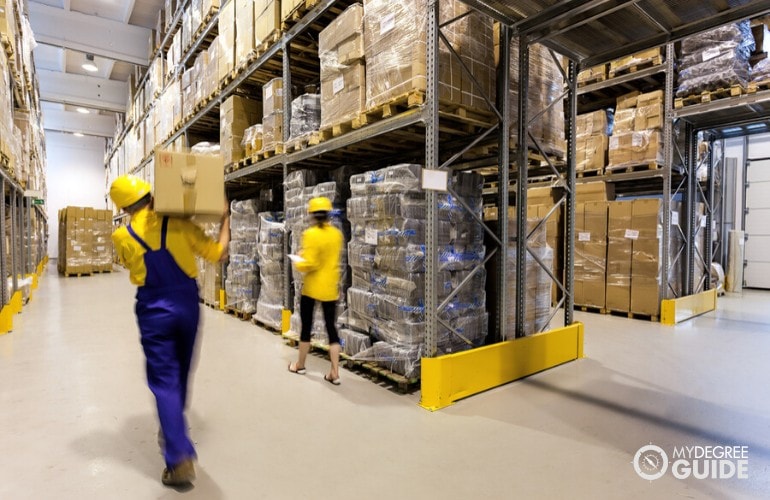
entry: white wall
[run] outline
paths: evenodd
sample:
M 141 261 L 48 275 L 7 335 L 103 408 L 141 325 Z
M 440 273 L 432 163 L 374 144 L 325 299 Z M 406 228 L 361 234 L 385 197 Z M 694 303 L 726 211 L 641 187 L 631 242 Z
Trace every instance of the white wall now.
M 67 206 L 84 206 L 105 209 L 106 181 L 104 163 L 105 139 L 93 137 L 76 137 L 72 135 L 52 132 L 46 132 L 47 158 L 47 181 L 48 195 L 47 206 L 49 222 L 49 243 L 48 253 L 51 258 L 58 257 L 58 210 Z
M 747 138 L 741 137 L 742 138 L 725 139 L 725 158 L 729 157 L 736 158 L 738 167 L 737 171 L 735 201 L 735 215 L 736 227 L 742 229 L 743 216 L 742 212 L 744 192 L 744 172 L 746 157 L 744 157 L 744 142 Z M 765 158 L 770 157 L 770 134 L 757 134 L 748 138 L 748 158 Z

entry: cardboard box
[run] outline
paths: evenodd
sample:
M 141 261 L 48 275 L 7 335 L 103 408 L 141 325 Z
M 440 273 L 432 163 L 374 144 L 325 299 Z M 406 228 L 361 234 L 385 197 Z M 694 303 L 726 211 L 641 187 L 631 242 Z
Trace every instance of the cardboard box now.
M 652 105 L 662 105 L 664 102 L 664 90 L 657 90 L 651 92 L 640 94 L 637 98 L 637 102 L 636 107 L 642 107 Z
M 615 114 L 613 129 L 613 136 L 624 134 L 634 131 L 635 121 L 637 110 L 635 107 L 629 108 L 618 109 Z
M 304 0 L 281 0 L 281 19 L 285 19 L 289 17 L 296 8 L 305 3 Z
M 636 107 L 636 113 L 634 117 L 634 131 L 642 131 L 650 129 L 658 129 L 662 128 L 663 122 L 663 115 L 664 111 L 662 103 L 652 104 Z
M 222 6 L 219 13 L 218 30 L 218 50 L 219 54 L 218 73 L 218 82 L 226 78 L 233 70 L 235 66 L 235 42 L 236 44 L 235 6 L 236 2 L 232 0 Z
M 219 218 L 223 213 L 225 205 L 224 184 L 224 168 L 221 156 L 209 155 L 199 155 L 163 151 L 155 153 L 154 164 L 154 208 L 161 215 L 206 217 Z
M 366 81 L 365 66 L 363 62 L 356 62 L 339 71 L 325 71 L 322 67 L 321 74 L 321 129 L 350 120 L 356 117 L 365 110 L 366 98 Z
M 602 181 L 594 181 L 596 182 L 577 183 L 575 189 L 576 205 L 582 203 L 597 201 L 611 201 L 615 199 L 615 187 L 613 183 L 609 183 Z
M 265 116 L 267 116 L 277 112 L 283 112 L 283 101 L 282 78 L 276 78 L 263 85 L 263 111 Z
M 246 62 L 251 54 L 255 52 L 257 45 L 254 32 L 255 20 L 255 6 L 259 6 L 259 2 L 255 3 L 254 0 L 230 0 L 235 3 L 236 38 L 235 47 L 235 59 L 236 67 Z
M 633 233 L 631 228 L 633 201 L 617 201 L 609 203 L 608 220 L 607 276 L 606 297 L 606 305 L 607 309 L 624 312 L 628 312 L 630 308 L 631 273 L 633 250 Z
M 362 4 L 352 4 L 319 34 L 319 53 L 322 63 L 322 74 L 324 70 L 324 62 L 328 60 L 335 65 L 349 65 L 364 58 L 365 54 L 363 31 L 363 18 L 364 12 Z
M 585 113 L 577 116 L 576 127 L 576 134 L 578 137 L 592 135 L 609 135 L 609 123 L 606 110 L 600 110 L 590 113 Z
M 575 304 L 604 309 L 606 304 L 606 280 L 608 204 L 605 200 L 594 202 L 576 204 L 575 231 L 575 249 L 574 284 Z
M 277 112 L 263 117 L 263 151 L 272 151 L 276 149 L 278 144 L 283 143 L 283 113 Z
M 255 17 L 254 28 L 255 44 L 258 46 L 269 41 L 275 35 L 280 34 L 281 22 L 281 4 L 280 0 L 271 0 L 273 1 L 255 3 Z
M 617 110 L 636 107 L 637 103 L 637 97 L 642 93 L 638 91 L 632 91 L 617 98 L 616 112 L 617 114 Z
M 244 158 L 245 151 L 241 144 L 245 129 L 259 122 L 262 118 L 262 106 L 260 102 L 239 96 L 231 96 L 220 106 L 220 149 L 224 165 L 229 165 Z
M 660 316 L 660 300 L 659 296 L 660 286 L 657 278 L 647 278 L 635 276 L 632 281 L 630 311 L 637 314 L 656 316 Z
M 581 71 L 578 75 L 578 84 L 585 83 L 585 82 L 602 81 L 606 79 L 607 71 L 607 64 L 602 64 L 600 65 L 594 66 Z
M 646 131 L 638 131 L 614 135 L 610 138 L 609 147 L 609 167 L 615 167 L 619 166 L 649 164 L 654 163 L 663 164 L 663 145 L 660 131 L 656 130 L 648 130 Z
M 587 171 L 602 170 L 607 165 L 609 138 L 608 136 L 601 134 L 600 135 L 584 136 L 577 137 L 576 142 L 576 171 Z

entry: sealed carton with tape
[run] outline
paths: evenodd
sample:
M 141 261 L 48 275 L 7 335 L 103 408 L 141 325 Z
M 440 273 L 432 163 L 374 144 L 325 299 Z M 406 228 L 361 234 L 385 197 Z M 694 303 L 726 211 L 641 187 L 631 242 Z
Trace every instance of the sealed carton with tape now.
M 219 155 L 205 155 L 160 151 L 155 154 L 154 169 L 155 176 L 154 207 L 158 214 L 176 216 L 194 216 L 198 219 L 207 220 L 216 220 L 222 216 L 225 205 L 224 184 L 224 172 L 222 160 Z

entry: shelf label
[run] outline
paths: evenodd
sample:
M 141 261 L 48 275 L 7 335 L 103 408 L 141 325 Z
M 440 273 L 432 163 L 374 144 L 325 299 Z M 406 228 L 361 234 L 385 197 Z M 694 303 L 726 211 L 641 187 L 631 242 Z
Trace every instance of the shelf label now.
M 625 234 L 625 238 L 635 240 L 637 240 L 639 236 L 639 232 L 638 230 L 626 229 Z
M 376 228 L 367 227 L 365 231 L 365 244 L 376 245 L 378 244 L 378 232 Z
M 447 192 L 448 188 L 448 171 L 424 169 L 422 171 L 422 185 L 423 189 L 443 192 Z
M 634 132 L 632 136 L 632 147 L 642 147 L 644 142 L 644 135 L 641 133 Z
M 589 232 L 579 232 L 578 235 L 578 241 L 581 242 L 590 242 L 591 238 L 591 233 Z
M 671 214 L 671 224 L 674 225 L 678 226 L 679 224 L 679 212 L 676 211 L 672 211 Z
M 385 34 L 394 29 L 395 25 L 395 13 L 392 13 L 382 18 L 380 25 L 380 34 L 381 36 Z
M 712 59 L 720 55 L 720 49 L 717 47 L 714 47 L 704 50 L 702 57 L 704 62 Z
M 342 91 L 344 88 L 344 77 L 340 76 L 333 81 L 333 94 L 335 95 Z

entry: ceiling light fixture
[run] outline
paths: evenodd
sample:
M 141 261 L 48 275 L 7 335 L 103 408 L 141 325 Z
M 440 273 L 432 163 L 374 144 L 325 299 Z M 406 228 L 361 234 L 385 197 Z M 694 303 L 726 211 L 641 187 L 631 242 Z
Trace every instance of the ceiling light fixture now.
M 88 61 L 81 66 L 84 70 L 91 72 L 94 72 L 98 71 L 98 68 L 94 62 L 94 55 L 92 54 L 86 54 L 86 59 Z
M 83 134 L 79 132 L 75 132 L 73 135 L 76 137 L 84 137 L 84 134 Z
M 79 113 L 84 114 L 88 114 L 91 112 L 87 109 L 82 107 L 79 107 L 75 110 Z

